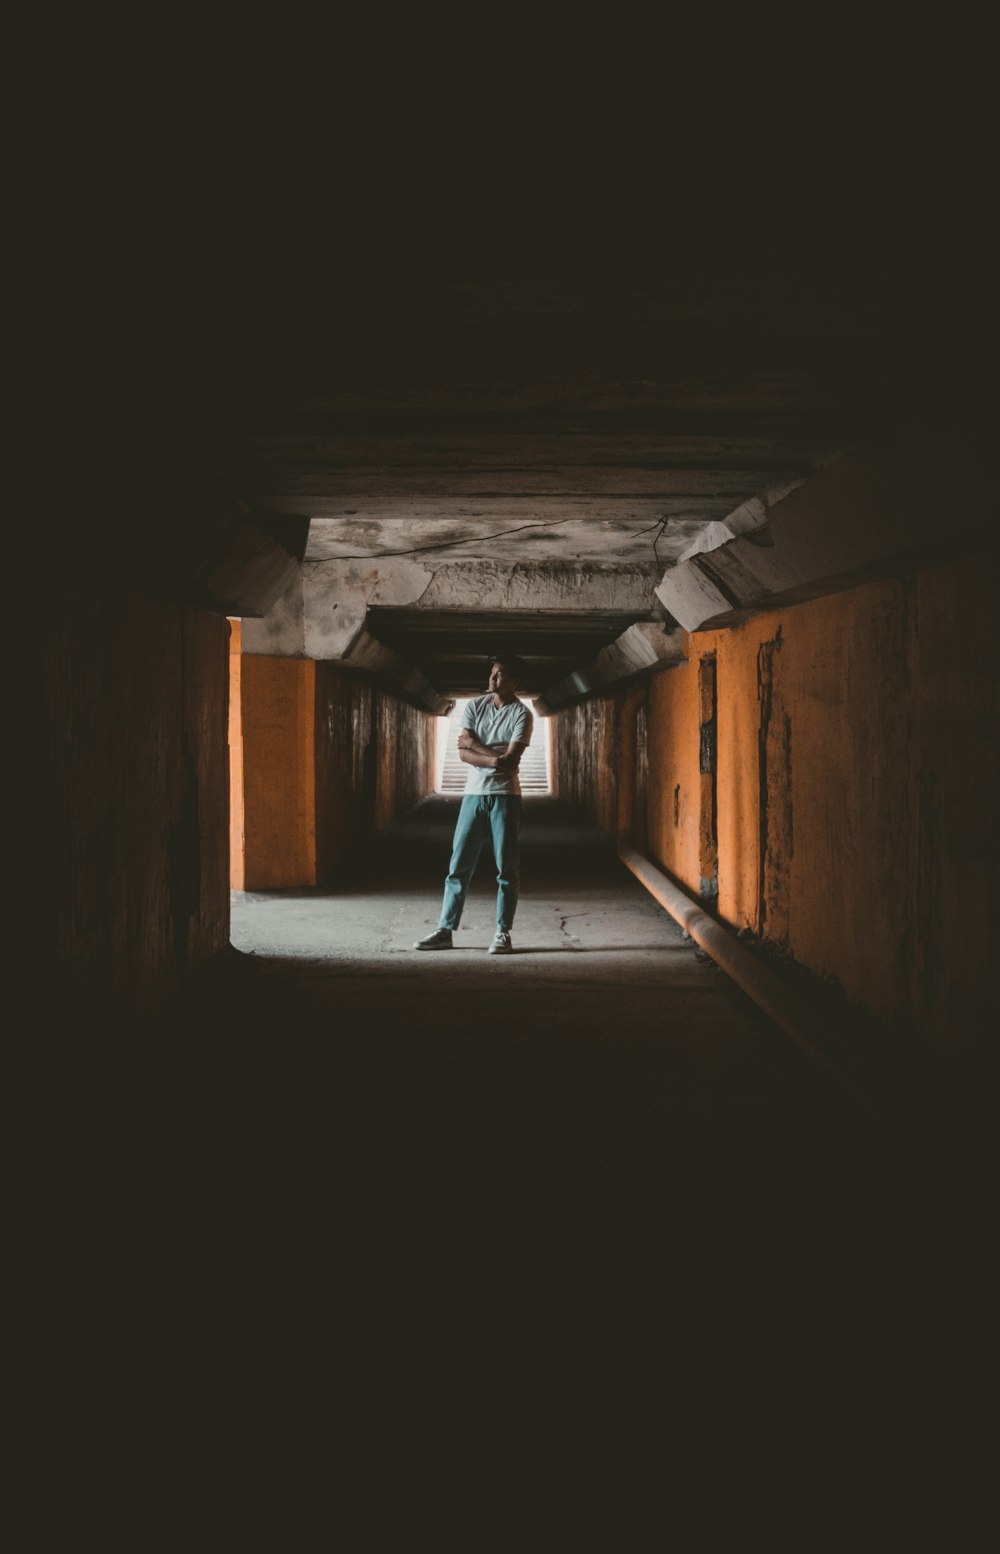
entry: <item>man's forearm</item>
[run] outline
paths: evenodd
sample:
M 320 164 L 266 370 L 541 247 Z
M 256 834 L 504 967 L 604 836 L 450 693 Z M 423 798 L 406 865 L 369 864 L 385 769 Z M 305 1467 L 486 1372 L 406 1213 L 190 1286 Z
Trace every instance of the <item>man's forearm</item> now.
M 517 769 L 524 746 L 514 743 L 502 748 L 485 746 L 468 728 L 460 731 L 458 742 L 458 752 L 460 760 L 467 764 L 479 767 L 508 771 Z
M 498 752 L 485 745 L 468 729 L 463 729 L 460 733 L 458 743 L 459 758 L 466 764 L 484 768 L 496 769 L 498 761 Z
M 458 742 L 459 755 L 464 751 L 473 751 L 482 755 L 490 755 L 495 753 L 490 747 L 484 744 L 467 728 L 460 731 Z

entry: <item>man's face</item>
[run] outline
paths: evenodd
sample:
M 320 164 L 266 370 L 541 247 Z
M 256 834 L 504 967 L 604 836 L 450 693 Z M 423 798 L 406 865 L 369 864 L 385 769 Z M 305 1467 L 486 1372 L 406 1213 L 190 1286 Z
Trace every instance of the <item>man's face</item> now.
M 504 699 L 515 695 L 518 682 L 516 678 L 510 674 L 504 665 L 496 661 L 491 667 L 489 681 L 489 690 Z

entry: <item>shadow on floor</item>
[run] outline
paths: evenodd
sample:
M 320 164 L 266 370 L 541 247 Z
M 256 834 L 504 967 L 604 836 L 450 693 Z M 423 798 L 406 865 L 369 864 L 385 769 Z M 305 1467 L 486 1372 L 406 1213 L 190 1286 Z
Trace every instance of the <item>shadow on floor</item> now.
M 142 1483 L 149 1458 L 174 1461 L 185 1485 L 200 1474 L 261 1489 L 291 1474 L 328 1506 L 327 1534 L 362 1548 L 391 1523 L 456 1547 L 570 1547 L 591 1535 L 606 1547 L 891 1549 L 905 1523 L 955 1515 L 954 1483 L 977 1473 L 954 1414 L 966 1411 L 980 1325 L 972 1198 L 959 1207 L 932 1168 L 853 1115 L 820 1075 L 687 945 L 591 828 L 551 804 L 527 824 L 522 937 L 537 941 L 534 953 L 511 959 L 408 955 L 414 921 L 437 900 L 452 807 L 438 800 L 390 835 L 348 895 L 260 898 L 243 904 L 247 936 L 260 913 L 262 944 L 199 981 L 142 1051 L 66 1098 L 65 1137 L 75 1155 L 62 1198 L 73 1299 L 56 1344 L 84 1414 L 95 1395 L 112 1415 L 116 1472 Z M 307 959 L 316 919 L 294 917 L 303 906 L 339 928 L 319 961 Z M 570 902 L 578 913 L 576 946 L 545 941 Z M 488 929 L 493 895 L 487 878 L 477 887 L 476 910 Z M 276 950 L 286 923 L 297 949 Z M 600 936 L 618 923 L 618 950 Z

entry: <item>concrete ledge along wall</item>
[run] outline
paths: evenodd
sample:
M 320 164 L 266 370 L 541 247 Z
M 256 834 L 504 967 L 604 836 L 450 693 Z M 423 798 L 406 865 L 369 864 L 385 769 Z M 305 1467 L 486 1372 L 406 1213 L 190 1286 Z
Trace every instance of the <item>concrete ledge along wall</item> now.
M 428 794 L 433 786 L 434 717 L 373 685 L 368 679 L 330 663 L 248 654 L 242 660 L 242 691 L 245 827 L 245 888 L 253 891 L 326 884 L 371 835 Z
M 706 810 L 703 764 L 704 664 L 713 657 L 717 686 L 717 909 L 722 921 L 776 941 L 813 972 L 838 981 L 851 1001 L 950 1050 L 983 1054 L 995 1041 L 991 914 L 997 859 L 998 726 L 990 673 L 996 660 L 995 564 L 979 556 L 758 615 L 734 628 L 690 635 L 687 661 L 648 681 L 648 854 L 696 896 L 705 896 Z M 622 694 L 579 704 L 554 720 L 555 780 L 560 797 L 584 803 L 604 829 L 613 832 L 615 807 L 615 705 Z

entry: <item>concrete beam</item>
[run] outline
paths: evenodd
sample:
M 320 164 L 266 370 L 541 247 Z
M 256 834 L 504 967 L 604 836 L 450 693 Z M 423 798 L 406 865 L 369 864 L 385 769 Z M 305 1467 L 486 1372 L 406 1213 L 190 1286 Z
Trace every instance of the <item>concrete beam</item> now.
M 419 668 L 401 654 L 379 642 L 364 629 L 342 661 L 343 665 L 371 676 L 380 686 L 393 692 L 404 699 L 439 716 L 447 716 L 455 705 L 454 700 L 441 695 Z
M 631 626 L 609 646 L 603 649 L 587 666 L 575 671 L 536 700 L 536 707 L 545 715 L 560 710 L 586 697 L 664 665 L 683 661 L 686 656 L 686 634 L 658 622 L 641 622 Z
M 751 497 L 720 519 L 703 524 L 696 532 L 692 541 L 677 558 L 678 562 L 686 561 L 697 555 L 718 549 L 735 537 L 763 527 L 767 521 L 767 515 L 770 508 L 804 483 L 804 479 L 798 478 L 769 486 L 758 496 Z
M 930 446 L 924 438 L 911 437 L 891 447 L 848 454 L 790 492 L 768 510 L 766 524 L 737 535 L 709 551 L 692 554 L 665 572 L 655 594 L 680 625 L 691 631 L 734 622 L 747 613 L 784 602 L 796 602 L 864 582 L 896 565 L 934 554 L 940 559 L 981 532 L 988 514 L 986 483 L 976 462 L 960 446 Z
M 225 503 L 189 515 L 182 529 L 185 537 L 169 567 L 178 591 L 208 611 L 234 616 L 263 617 L 275 606 L 295 580 L 307 542 L 309 519 L 289 516 L 255 513 L 242 503 Z
M 509 496 L 474 499 L 447 497 L 337 498 L 344 512 L 338 516 L 312 516 L 306 561 L 353 560 L 365 557 L 374 563 L 403 554 L 418 560 L 470 562 L 486 558 L 510 564 L 530 556 L 531 561 L 593 561 L 617 565 L 627 562 L 642 564 L 654 559 L 653 538 L 661 567 L 685 555 L 705 525 L 725 518 L 734 505 L 732 496 L 598 498 L 593 497 Z
M 658 570 L 648 564 L 620 566 L 597 563 L 522 562 L 446 562 L 433 558 L 388 558 L 375 562 L 332 561 L 305 565 L 264 620 L 245 623 L 244 652 L 346 662 L 362 635 L 369 606 L 506 611 L 618 611 L 648 614 Z
M 288 581 L 283 591 L 264 617 L 243 620 L 242 647 L 243 653 L 263 656 L 301 658 L 306 658 L 304 629 L 303 580 L 304 569 L 299 567 Z

